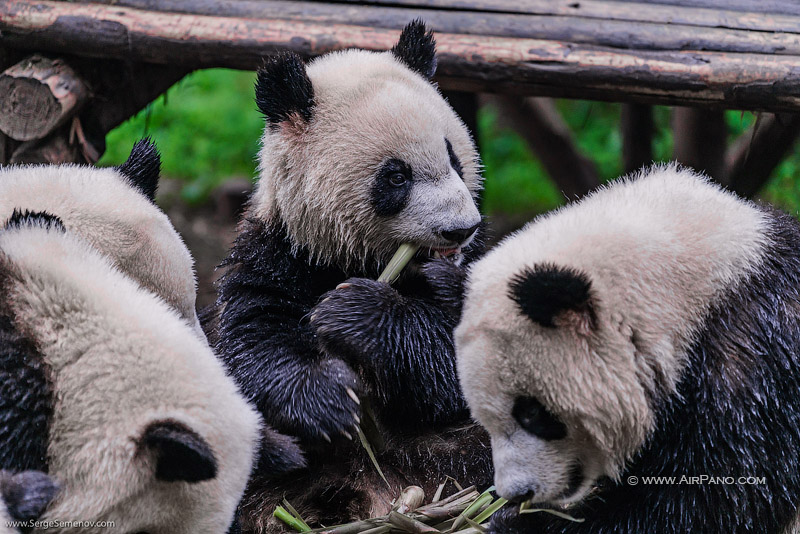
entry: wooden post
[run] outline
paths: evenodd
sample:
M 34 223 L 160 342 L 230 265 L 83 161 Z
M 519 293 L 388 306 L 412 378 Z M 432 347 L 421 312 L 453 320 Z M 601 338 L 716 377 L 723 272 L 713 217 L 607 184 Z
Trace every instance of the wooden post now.
M 600 184 L 599 178 L 593 162 L 579 152 L 574 143 L 572 133 L 555 107 L 552 100 L 547 98 L 523 98 L 511 96 L 489 97 L 489 101 L 497 105 L 501 113 L 501 119 L 523 137 L 537 156 L 555 184 L 568 200 L 574 200 L 585 194 Z
M 652 106 L 641 104 L 622 104 L 620 124 L 622 136 L 622 146 L 624 169 L 624 173 L 631 173 L 653 162 L 652 144 L 654 131 L 653 111 Z
M 89 96 L 89 92 L 85 85 L 70 67 L 60 60 L 52 60 L 35 54 L 6 69 L 0 76 L 0 130 L 12 138 L 21 141 L 30 141 L 44 138 L 56 128 L 74 116 Z
M 726 166 L 730 189 L 745 197 L 753 197 L 768 180 L 773 171 L 795 144 L 800 133 L 800 114 L 761 114 L 750 131 L 744 133 L 733 145 L 728 152 L 726 159 Z
M 674 158 L 679 162 L 698 171 L 703 172 L 721 183 L 726 183 L 724 160 L 727 131 L 723 111 L 698 108 L 675 107 L 672 116 L 674 139 Z

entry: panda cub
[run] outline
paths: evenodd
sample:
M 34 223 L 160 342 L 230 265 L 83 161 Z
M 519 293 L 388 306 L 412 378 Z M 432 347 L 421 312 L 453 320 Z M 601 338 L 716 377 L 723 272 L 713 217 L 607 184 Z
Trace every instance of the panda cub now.
M 537 219 L 478 261 L 470 272 L 462 319 L 456 331 L 459 376 L 473 415 L 491 434 L 497 492 L 508 499 L 532 501 L 534 508 L 568 506 L 568 514 L 586 520 L 578 524 L 547 514 L 518 514 L 514 508 L 497 514 L 490 531 L 498 533 L 602 534 L 667 533 L 783 533 L 792 522 L 800 503 L 800 288 L 800 225 L 787 215 L 738 198 L 688 170 L 661 165 L 634 178 L 621 180 L 576 203 Z M 647 483 L 645 477 L 675 477 L 670 481 Z
M 0 381 L 3 385 L 0 401 L 0 469 L 16 471 L 35 470 L 47 473 L 59 482 L 62 490 L 40 519 L 44 521 L 113 521 L 120 533 L 223 533 L 228 530 L 249 475 L 258 444 L 260 421 L 207 345 L 171 307 L 118 271 L 109 260 L 50 214 L 16 211 L 0 234 Z M 276 472 L 304 465 L 300 452 L 290 440 L 265 430 L 262 435 L 262 458 L 273 459 L 261 469 Z M 81 532 L 103 531 L 89 528 Z
M 102 168 L 69 164 L 8 166 L 0 169 L 0 220 L 7 220 L 18 206 L 33 211 L 43 211 L 59 217 L 67 228 L 91 243 L 96 249 L 113 259 L 115 266 L 133 278 L 145 288 L 160 296 L 171 305 L 201 334 L 195 307 L 196 285 L 192 256 L 166 215 L 154 203 L 160 172 L 160 157 L 154 143 L 147 137 L 135 144 L 127 161 L 118 167 Z
M 420 20 L 407 25 L 391 52 L 349 50 L 325 55 L 307 64 L 290 52 L 269 60 L 258 74 L 255 99 L 266 120 L 260 155 L 259 182 L 250 202 L 238 239 L 223 265 L 229 268 L 218 287 L 218 299 L 204 326 L 240 387 L 268 421 L 280 431 L 299 437 L 309 454 L 309 472 L 274 488 L 255 485 L 244 511 L 259 525 L 284 495 L 310 520 L 330 524 L 384 511 L 404 484 L 439 484 L 448 474 L 464 484 L 490 482 L 491 461 L 483 432 L 472 424 L 457 381 L 452 332 L 460 312 L 460 296 L 441 289 L 463 284 L 466 263 L 481 250 L 477 235 L 481 221 L 476 202 L 482 183 L 477 152 L 466 127 L 430 81 L 436 66 L 434 38 Z M 380 462 L 393 488 L 379 479 L 357 443 L 348 442 L 373 413 L 379 429 L 372 434 L 387 441 Z M 403 242 L 420 246 L 416 259 L 394 286 L 374 280 Z
M 9 471 L 0 471 L 0 534 L 14 534 L 28 530 L 41 515 L 58 491 L 58 485 L 46 474 L 36 471 L 28 471 L 17 473 L 13 473 Z

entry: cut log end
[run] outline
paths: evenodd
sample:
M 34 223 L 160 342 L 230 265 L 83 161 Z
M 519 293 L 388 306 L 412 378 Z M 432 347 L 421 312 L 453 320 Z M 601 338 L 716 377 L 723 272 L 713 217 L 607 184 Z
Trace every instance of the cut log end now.
M 43 138 L 74 115 L 89 96 L 85 85 L 67 65 L 58 60 L 52 60 L 38 56 L 32 56 L 6 69 L 0 76 L 0 130 L 10 137 L 19 141 L 29 141 Z

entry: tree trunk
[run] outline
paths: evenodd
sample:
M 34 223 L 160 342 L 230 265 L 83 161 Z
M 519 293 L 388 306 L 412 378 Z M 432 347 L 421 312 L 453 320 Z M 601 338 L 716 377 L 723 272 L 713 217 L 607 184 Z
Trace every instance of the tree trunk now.
M 749 197 L 755 196 L 767 181 L 773 171 L 795 144 L 800 132 L 800 114 L 764 114 L 759 116 L 752 129 L 741 136 L 729 150 L 726 159 L 726 165 L 730 188 L 742 196 Z
M 499 96 L 488 99 L 499 108 L 502 120 L 523 137 L 536 155 L 558 188 L 568 200 L 573 200 L 582 196 L 599 185 L 600 181 L 593 162 L 581 154 L 575 145 L 572 134 L 557 110 L 552 100 L 544 98 L 524 98 L 509 96 Z
M 679 162 L 698 171 L 703 172 L 721 183 L 726 183 L 724 160 L 727 137 L 727 130 L 724 117 L 724 112 L 716 110 L 709 110 L 698 108 L 675 107 L 673 111 L 672 119 L 674 136 L 674 158 Z
M 625 174 L 630 173 L 652 163 L 653 159 L 652 143 L 654 130 L 653 111 L 652 106 L 640 104 L 624 104 L 622 107 L 620 124 L 622 136 L 622 146 L 624 169 Z

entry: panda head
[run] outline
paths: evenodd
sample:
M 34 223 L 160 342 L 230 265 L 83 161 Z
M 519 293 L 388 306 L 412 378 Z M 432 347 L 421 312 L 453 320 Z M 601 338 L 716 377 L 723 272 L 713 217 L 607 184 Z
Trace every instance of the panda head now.
M 691 346 L 702 331 L 709 310 L 761 261 L 765 226 L 763 212 L 691 172 L 672 166 L 659 166 L 633 179 L 618 181 L 575 203 L 539 218 L 498 245 L 471 267 L 461 320 L 455 332 L 459 379 L 473 415 L 491 434 L 497 491 L 505 497 L 563 505 L 582 499 L 601 477 L 618 479 L 626 465 L 656 431 L 658 416 L 684 375 Z
M 296 246 L 306 248 L 317 261 L 342 265 L 386 262 L 401 243 L 417 243 L 424 253 L 458 256 L 471 239 L 481 220 L 475 201 L 482 184 L 478 154 L 467 129 L 430 80 L 436 68 L 435 39 L 420 20 L 406 26 L 393 50 L 379 53 L 361 50 L 348 50 L 321 56 L 306 66 L 298 56 L 287 52 L 269 60 L 257 75 L 256 100 L 266 120 L 260 155 L 259 184 L 250 204 L 251 215 L 283 224 Z
M 82 237 L 111 259 L 118 268 L 158 295 L 179 312 L 198 334 L 202 336 L 195 309 L 196 286 L 193 262 L 190 252 L 166 215 L 153 203 L 160 172 L 160 156 L 153 142 L 145 138 L 135 144 L 127 161 L 118 167 L 102 168 L 74 165 L 34 165 L 10 166 L 0 169 L 0 219 L 6 220 L 16 208 L 53 214 L 59 218 L 67 229 Z
M 598 297 L 586 273 L 565 266 L 543 263 L 524 268 L 489 289 L 472 287 L 464 318 L 456 331 L 460 379 L 474 416 L 491 434 L 496 487 L 501 496 L 516 500 L 565 504 L 581 499 L 602 475 L 615 476 L 629 452 L 639 446 L 649 414 L 634 403 L 640 398 L 610 386 L 600 391 L 592 386 L 604 380 L 602 369 L 595 376 L 595 352 Z M 501 316 L 508 327 L 498 327 L 496 318 L 487 323 L 487 315 Z M 487 299 L 477 312 L 474 307 L 481 298 Z
M 278 472 L 303 466 L 302 454 L 293 440 L 262 428 L 259 414 L 249 405 L 204 339 L 199 338 L 174 309 L 113 266 L 112 261 L 51 214 L 16 210 L 0 233 L 0 306 L 35 349 L 35 354 L 50 380 L 56 401 L 47 410 L 47 469 L 61 485 L 59 495 L 48 507 L 41 520 L 113 521 L 121 532 L 154 534 L 227 531 L 251 471 L 259 443 L 274 461 L 269 466 Z

